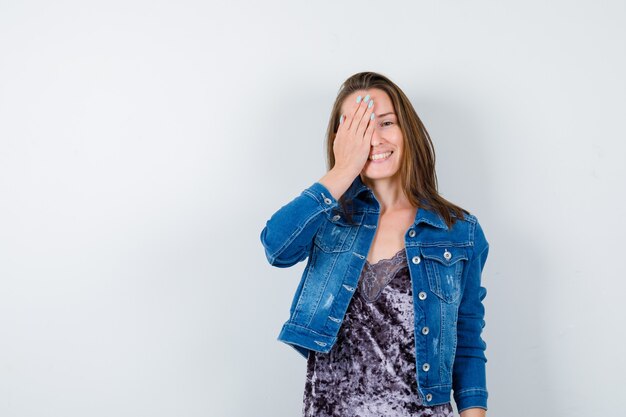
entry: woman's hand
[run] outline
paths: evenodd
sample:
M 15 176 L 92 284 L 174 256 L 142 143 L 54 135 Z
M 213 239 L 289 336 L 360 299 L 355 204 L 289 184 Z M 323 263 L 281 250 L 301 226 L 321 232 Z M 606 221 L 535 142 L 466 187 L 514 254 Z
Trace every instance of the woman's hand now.
M 340 124 L 333 145 L 333 150 L 335 158 L 335 166 L 332 167 L 345 172 L 354 173 L 353 178 L 359 175 L 368 159 L 371 145 L 371 141 L 375 126 L 374 117 L 374 102 L 367 95 L 368 101 L 362 100 L 358 103 L 353 103 L 347 115 L 340 116 L 344 119 Z

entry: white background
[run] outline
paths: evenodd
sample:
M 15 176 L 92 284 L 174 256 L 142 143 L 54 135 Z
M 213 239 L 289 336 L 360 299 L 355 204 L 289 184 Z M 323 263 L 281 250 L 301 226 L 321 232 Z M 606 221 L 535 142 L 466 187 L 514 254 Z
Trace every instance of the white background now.
M 624 253 L 626 60 L 624 52 L 626 5 L 621 1 L 405 1 L 281 2 L 133 1 L 0 1 L 0 415 L 4 417 L 49 416 L 139 416 L 292 417 L 300 414 L 306 362 L 293 348 L 276 341 L 305 263 L 283 270 L 268 265 L 258 236 L 271 214 L 325 174 L 324 135 L 333 100 L 342 81 L 355 72 L 370 70 L 386 74 L 407 93 L 434 140 L 441 194 L 477 215 L 492 246 L 482 280 L 487 289 L 485 326 L 490 416 L 602 416 L 622 413 L 624 361 Z

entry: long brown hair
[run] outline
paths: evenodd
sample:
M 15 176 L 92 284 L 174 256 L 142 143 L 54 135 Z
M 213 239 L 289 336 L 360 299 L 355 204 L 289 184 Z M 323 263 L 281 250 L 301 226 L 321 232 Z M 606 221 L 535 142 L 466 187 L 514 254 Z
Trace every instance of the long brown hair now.
M 404 144 L 400 169 L 400 176 L 404 192 L 411 204 L 415 207 L 422 207 L 433 210 L 441 216 L 450 229 L 454 223 L 455 217 L 463 219 L 463 212 L 469 214 L 469 212 L 442 197 L 438 191 L 438 185 L 435 167 L 435 154 L 433 144 L 427 131 L 408 98 L 398 86 L 385 76 L 374 72 L 360 72 L 349 77 L 341 86 L 333 106 L 328 126 L 326 146 L 327 154 L 327 167 L 329 171 L 335 164 L 333 145 L 339 125 L 341 106 L 347 96 L 358 90 L 377 88 L 385 92 L 391 99 L 402 135 Z M 351 218 L 350 211 L 345 209 L 351 204 L 344 199 L 345 193 L 339 201 L 342 207 Z

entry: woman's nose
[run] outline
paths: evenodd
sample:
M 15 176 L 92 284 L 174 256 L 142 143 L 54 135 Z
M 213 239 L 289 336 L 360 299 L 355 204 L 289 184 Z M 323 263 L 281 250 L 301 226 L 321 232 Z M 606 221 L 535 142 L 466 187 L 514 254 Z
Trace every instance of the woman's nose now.
M 375 126 L 371 141 L 371 145 L 374 146 L 376 146 L 382 143 L 384 143 L 384 137 L 383 139 L 382 134 Z

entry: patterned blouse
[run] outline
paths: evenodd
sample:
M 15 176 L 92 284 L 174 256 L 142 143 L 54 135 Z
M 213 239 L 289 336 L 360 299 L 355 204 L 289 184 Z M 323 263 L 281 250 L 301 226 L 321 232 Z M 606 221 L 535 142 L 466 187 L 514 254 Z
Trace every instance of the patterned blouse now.
M 422 417 L 426 416 L 453 417 L 453 410 L 450 403 L 432 406 L 423 405 L 417 391 L 414 338 L 414 317 L 411 281 L 404 247 L 391 258 L 381 260 L 373 264 L 366 261 L 358 285 L 338 334 L 336 343 L 327 354 L 311 351 L 308 358 L 306 379 L 303 402 L 303 417 Z

